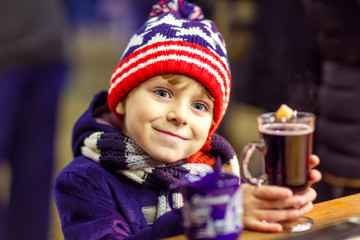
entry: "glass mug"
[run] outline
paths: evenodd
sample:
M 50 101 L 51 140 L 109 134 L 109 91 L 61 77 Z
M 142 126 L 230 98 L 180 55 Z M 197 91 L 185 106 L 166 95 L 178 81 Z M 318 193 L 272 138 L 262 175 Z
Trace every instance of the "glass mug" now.
M 239 177 L 231 174 L 216 171 L 202 176 L 191 174 L 187 174 L 182 180 L 181 184 L 170 185 L 168 197 L 170 207 L 176 211 L 182 211 L 184 222 L 185 235 L 191 240 L 235 240 L 242 233 L 243 227 L 242 216 L 243 212 L 242 203 L 242 193 L 239 186 L 240 182 Z M 179 192 L 182 194 L 184 201 L 183 209 L 174 207 L 173 195 Z
M 257 142 L 251 142 L 246 145 L 243 150 L 240 159 L 240 171 L 243 179 L 248 183 L 259 186 L 264 184 L 281 186 L 290 188 L 295 194 L 304 190 L 309 186 L 309 175 L 310 171 L 309 162 L 309 158 L 312 152 L 313 136 L 315 125 L 315 115 L 311 113 L 301 112 L 297 112 L 292 118 L 279 120 L 275 118 L 275 112 L 261 114 L 257 117 L 258 131 L 260 132 L 261 140 Z M 305 217 L 301 217 L 293 222 L 284 222 L 283 226 L 285 230 L 296 232 L 310 229 L 313 223 L 311 219 Z M 261 152 L 264 167 L 262 175 L 258 177 L 253 177 L 250 172 L 248 166 L 255 151 Z

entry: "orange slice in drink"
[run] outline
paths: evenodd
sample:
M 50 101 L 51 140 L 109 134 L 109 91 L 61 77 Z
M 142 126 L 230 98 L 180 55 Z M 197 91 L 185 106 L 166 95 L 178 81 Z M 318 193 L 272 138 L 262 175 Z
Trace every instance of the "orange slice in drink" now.
M 276 112 L 275 116 L 276 120 L 279 120 L 284 121 L 288 120 L 293 116 L 294 112 L 294 110 L 290 108 L 290 107 L 285 104 L 282 104 Z

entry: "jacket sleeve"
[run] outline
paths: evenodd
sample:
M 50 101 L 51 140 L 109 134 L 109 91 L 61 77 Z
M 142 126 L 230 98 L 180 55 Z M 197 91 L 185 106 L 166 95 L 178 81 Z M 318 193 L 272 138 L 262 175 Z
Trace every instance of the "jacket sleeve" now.
M 138 224 L 128 223 L 119 210 L 119 206 L 112 199 L 110 189 L 88 180 L 83 176 L 67 172 L 59 175 L 55 181 L 54 190 L 54 196 L 61 221 L 63 234 L 66 240 L 81 240 L 114 239 L 151 240 L 183 234 L 182 219 L 181 214 L 176 212 L 170 212 L 162 216 L 155 221 L 153 225 L 140 227 Z

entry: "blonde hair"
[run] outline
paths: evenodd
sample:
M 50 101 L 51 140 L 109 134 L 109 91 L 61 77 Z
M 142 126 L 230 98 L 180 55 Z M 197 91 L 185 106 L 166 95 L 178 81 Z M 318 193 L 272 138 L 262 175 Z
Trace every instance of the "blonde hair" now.
M 186 75 L 170 74 L 163 74 L 165 75 L 161 75 L 166 81 L 167 79 L 169 83 L 174 84 L 174 85 L 185 81 L 184 76 Z M 197 81 L 195 81 L 196 83 L 207 96 L 207 97 L 213 101 L 214 101 L 214 99 L 211 95 L 208 89 L 201 83 Z M 185 89 L 191 85 L 188 84 L 184 86 L 184 90 Z
M 184 76 L 186 75 L 172 74 L 162 74 L 164 75 L 159 75 L 161 76 L 170 83 L 174 85 L 185 81 Z M 194 82 L 196 82 L 195 84 L 199 86 L 201 89 L 207 96 L 210 100 L 214 101 L 214 99 L 207 88 L 201 83 L 197 81 Z M 121 101 L 125 102 L 130 92 L 129 93 L 124 96 Z M 183 89 L 185 89 L 190 86 L 190 84 L 186 84 Z M 138 84 L 131 92 L 132 92 L 135 90 L 140 86 Z

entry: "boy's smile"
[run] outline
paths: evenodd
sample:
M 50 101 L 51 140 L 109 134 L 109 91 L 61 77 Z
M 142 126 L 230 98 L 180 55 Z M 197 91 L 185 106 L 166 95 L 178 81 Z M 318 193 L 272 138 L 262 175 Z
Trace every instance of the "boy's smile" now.
M 167 138 L 173 139 L 176 140 L 187 140 L 187 138 L 185 138 L 179 135 L 175 134 L 171 132 L 165 131 L 163 131 L 159 129 L 153 128 L 160 133 L 161 133 Z
M 190 156 L 200 150 L 206 141 L 212 123 L 214 103 L 207 95 L 204 89 L 200 83 L 186 76 L 174 75 L 177 79 L 174 82 L 159 75 L 144 82 L 127 95 L 125 99 L 117 105 L 116 110 L 119 114 L 124 115 L 124 119 L 122 123 L 124 133 L 133 139 L 150 155 L 156 159 L 167 163 L 176 161 Z

